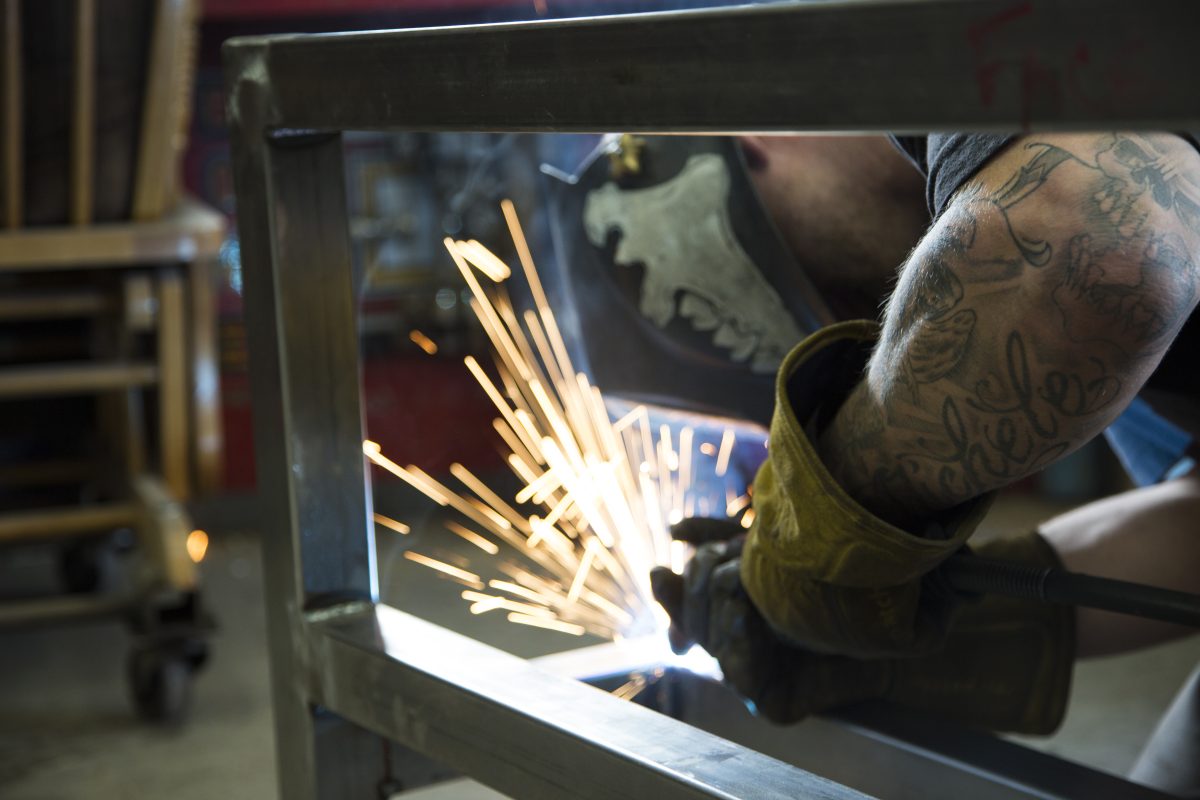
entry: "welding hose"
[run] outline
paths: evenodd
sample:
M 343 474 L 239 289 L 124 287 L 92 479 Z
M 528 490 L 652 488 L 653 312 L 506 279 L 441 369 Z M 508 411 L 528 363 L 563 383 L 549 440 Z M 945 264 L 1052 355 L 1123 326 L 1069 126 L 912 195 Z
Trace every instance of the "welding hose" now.
M 1164 589 L 1136 583 L 1099 577 L 1046 567 L 1035 567 L 960 553 L 948 559 L 941 567 L 942 576 L 956 590 L 971 594 L 998 594 L 1013 597 L 1080 606 L 1200 628 L 1200 595 Z

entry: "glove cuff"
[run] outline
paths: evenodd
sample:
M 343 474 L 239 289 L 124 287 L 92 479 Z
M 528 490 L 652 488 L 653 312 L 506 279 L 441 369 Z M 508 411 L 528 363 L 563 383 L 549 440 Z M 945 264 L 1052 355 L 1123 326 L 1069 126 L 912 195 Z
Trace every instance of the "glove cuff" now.
M 861 376 L 880 329 L 876 323 L 863 320 L 829 325 L 802 341 L 785 358 L 776 381 L 776 407 L 771 426 L 768 458 L 756 478 L 754 503 L 758 520 L 751 535 L 743 565 L 743 580 L 755 601 L 776 594 L 776 586 L 794 571 L 804 578 L 845 586 L 878 587 L 905 584 L 925 574 L 962 546 L 988 509 L 990 495 L 965 504 L 942 516 L 943 537 L 925 538 L 906 532 L 876 517 L 854 500 L 834 479 L 820 459 L 806 430 L 818 429 L 831 418 Z

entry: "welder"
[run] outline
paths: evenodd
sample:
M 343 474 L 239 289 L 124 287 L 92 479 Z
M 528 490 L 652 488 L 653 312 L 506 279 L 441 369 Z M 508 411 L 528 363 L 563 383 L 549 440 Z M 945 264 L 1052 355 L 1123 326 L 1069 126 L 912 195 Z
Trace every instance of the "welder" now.
M 1048 734 L 1065 714 L 1074 659 L 1142 647 L 1186 634 L 1185 628 L 1089 610 L 995 596 L 965 597 L 950 588 L 937 568 L 965 546 L 998 490 L 1043 469 L 1104 432 L 1139 488 L 1077 509 L 1027 532 L 979 546 L 977 552 L 1015 562 L 1056 567 L 1200 592 L 1200 479 L 1193 470 L 1194 438 L 1200 431 L 1200 374 L 1191 363 L 1200 335 L 1200 147 L 1193 135 L 1102 133 L 1010 136 L 947 134 L 903 138 L 859 137 L 623 138 L 585 168 L 560 204 L 583 235 L 563 234 L 580 292 L 625 294 L 629 330 L 644 338 L 642 368 L 589 343 L 589 359 L 602 386 L 627 384 L 650 397 L 683 394 L 704 410 L 770 419 L 768 454 L 753 483 L 754 523 L 748 534 L 726 520 L 687 519 L 675 532 L 698 547 L 684 575 L 655 574 L 656 593 L 671 615 L 674 646 L 701 645 L 719 660 L 726 680 L 765 716 L 783 723 L 847 703 L 876 699 L 996 730 Z M 1200 678 L 1193 675 L 1131 776 L 1177 794 L 1200 794 Z M 780 361 L 771 392 L 762 391 L 769 369 Z M 609 318 L 620 303 L 591 303 Z

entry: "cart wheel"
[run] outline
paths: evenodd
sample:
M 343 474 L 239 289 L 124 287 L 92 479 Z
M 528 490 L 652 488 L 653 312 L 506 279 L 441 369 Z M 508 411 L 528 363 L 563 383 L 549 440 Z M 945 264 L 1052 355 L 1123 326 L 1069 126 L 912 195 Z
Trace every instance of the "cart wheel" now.
M 161 648 L 145 648 L 134 650 L 129 659 L 129 678 L 135 707 L 139 716 L 146 721 L 170 725 L 181 723 L 189 706 L 192 668 L 186 656 Z
M 88 542 L 70 545 L 61 553 L 59 565 L 60 577 L 67 590 L 74 594 L 104 592 L 115 584 L 119 573 L 118 556 L 114 548 L 106 542 Z
M 209 643 L 203 638 L 191 638 L 184 641 L 180 649 L 180 655 L 188 665 L 191 672 L 195 673 L 201 671 L 207 664 L 210 653 Z

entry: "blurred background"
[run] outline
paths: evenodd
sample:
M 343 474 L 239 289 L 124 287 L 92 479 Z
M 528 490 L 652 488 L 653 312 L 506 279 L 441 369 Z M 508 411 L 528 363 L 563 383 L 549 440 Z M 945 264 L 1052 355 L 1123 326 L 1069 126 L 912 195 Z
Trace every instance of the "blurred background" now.
M 482 23 L 701 7 L 722 3 L 533 0 L 1 0 L 0 55 L 4 169 L 0 183 L 0 706 L 0 796 L 7 798 L 272 797 L 275 773 L 266 658 L 243 283 L 219 48 L 230 36 Z M 521 213 L 538 263 L 554 263 L 543 164 L 570 174 L 596 145 L 598 137 L 363 133 L 345 136 L 349 227 L 354 249 L 367 433 L 390 458 L 440 477 L 456 462 L 503 487 L 506 467 L 491 424 L 495 411 L 463 365 L 463 356 L 486 352 L 486 340 L 469 307 L 470 295 L 442 244 L 443 237 L 484 242 L 506 260 L 514 256 L 499 202 L 510 197 Z M 376 510 L 412 531 L 377 530 L 383 600 L 521 655 L 539 655 L 598 640 L 498 623 L 468 613 L 457 585 L 403 557 L 416 550 L 468 568 L 475 563 L 465 542 L 447 533 L 430 502 L 387 472 L 375 471 Z M 1120 775 L 1129 766 L 1161 710 L 1200 657 L 1200 643 L 1184 643 L 1080 666 L 1069 719 L 1060 734 L 1034 745 Z M 1025 528 L 1080 501 L 1124 488 L 1122 471 L 1101 442 L 1008 492 L 985 527 L 993 532 Z M 571 301 L 554 269 L 542 272 L 563 329 L 574 325 Z M 754 456 L 734 457 L 733 480 L 753 475 Z M 752 430 L 739 438 L 744 453 L 762 442 Z

